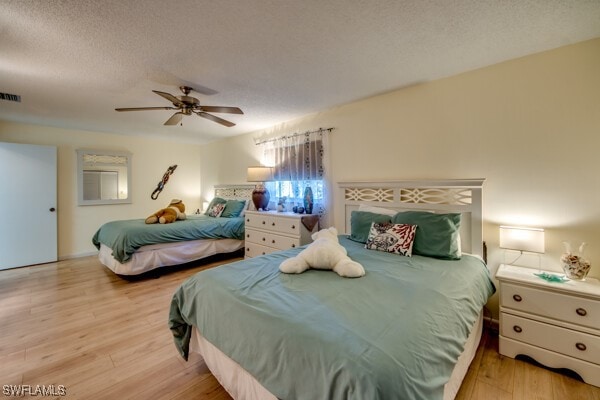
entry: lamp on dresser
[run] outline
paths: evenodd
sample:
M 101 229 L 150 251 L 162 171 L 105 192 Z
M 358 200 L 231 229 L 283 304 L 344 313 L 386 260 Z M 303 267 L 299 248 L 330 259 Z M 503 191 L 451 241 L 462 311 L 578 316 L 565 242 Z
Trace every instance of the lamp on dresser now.
M 505 226 L 500 226 L 500 232 L 499 247 L 503 249 L 519 251 L 520 253 L 516 259 L 509 263 L 504 264 L 513 264 L 522 256 L 524 252 L 537 253 L 541 269 L 541 257 L 538 256 L 545 252 L 545 234 L 543 229 L 523 227 Z
M 267 189 L 264 185 L 264 182 L 273 180 L 273 171 L 271 167 L 261 166 L 256 166 L 247 168 L 247 182 L 256 182 L 256 186 L 252 193 L 252 200 L 257 210 L 267 211 L 270 198 L 270 195 Z

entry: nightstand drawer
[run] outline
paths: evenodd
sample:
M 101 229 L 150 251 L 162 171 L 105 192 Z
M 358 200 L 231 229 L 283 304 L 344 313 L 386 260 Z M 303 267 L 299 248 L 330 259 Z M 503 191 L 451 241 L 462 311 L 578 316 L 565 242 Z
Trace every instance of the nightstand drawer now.
M 261 229 L 267 229 L 272 231 L 284 233 L 292 235 L 300 235 L 300 226 L 301 222 L 296 218 L 291 218 L 279 217 L 272 215 L 258 213 L 246 214 L 246 226 L 249 227 Z
M 278 249 L 257 244 L 256 243 L 246 242 L 245 247 L 245 256 L 248 257 L 257 257 L 263 255 L 269 254 L 276 251 L 280 251 Z
M 503 282 L 501 285 L 500 296 L 500 305 L 504 307 L 535 314 L 596 329 L 600 329 L 600 305 L 597 301 L 568 295 L 563 293 L 547 291 Z
M 593 363 L 600 363 L 600 337 L 547 324 L 501 312 L 501 335 L 516 340 L 549 350 Z
M 282 250 L 298 247 L 300 246 L 300 238 L 295 238 L 283 236 L 279 234 L 273 234 L 268 232 L 251 229 L 246 229 L 246 242 L 256 243 L 260 245 L 271 247 Z

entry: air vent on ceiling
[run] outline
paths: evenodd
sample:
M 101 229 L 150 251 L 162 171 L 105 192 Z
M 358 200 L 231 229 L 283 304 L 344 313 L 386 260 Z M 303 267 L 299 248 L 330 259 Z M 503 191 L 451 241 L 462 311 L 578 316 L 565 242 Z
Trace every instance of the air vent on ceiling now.
M 16 102 L 21 102 L 21 96 L 19 95 L 4 93 L 0 92 L 0 100 L 4 100 Z

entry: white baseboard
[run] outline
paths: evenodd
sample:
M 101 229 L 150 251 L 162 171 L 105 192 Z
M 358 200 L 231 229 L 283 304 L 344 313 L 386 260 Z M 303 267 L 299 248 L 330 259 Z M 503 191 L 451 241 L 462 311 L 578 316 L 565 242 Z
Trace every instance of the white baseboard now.
M 62 255 L 58 257 L 58 261 L 62 261 L 72 259 L 81 258 L 91 256 L 96 256 L 98 255 L 98 251 L 94 251 L 90 252 L 81 253 L 66 255 Z

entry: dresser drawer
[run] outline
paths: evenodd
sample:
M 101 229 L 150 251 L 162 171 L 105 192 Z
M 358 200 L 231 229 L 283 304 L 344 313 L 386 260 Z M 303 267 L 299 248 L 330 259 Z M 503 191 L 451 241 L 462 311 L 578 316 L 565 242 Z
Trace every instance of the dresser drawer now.
M 502 307 L 509 308 L 539 315 L 596 329 L 600 329 L 600 303 L 592 300 L 572 296 L 557 292 L 553 292 L 502 282 L 500 292 L 500 303 Z
M 271 247 L 282 250 L 293 248 L 300 246 L 300 237 L 289 237 L 258 230 L 250 229 L 246 229 L 246 242 L 256 243 L 261 245 Z
M 266 229 L 277 232 L 293 235 L 300 235 L 301 229 L 300 227 L 301 223 L 297 218 L 292 218 L 278 217 L 274 215 L 256 213 L 246 215 L 246 226 L 261 229 Z
M 279 251 L 279 249 L 271 247 L 265 246 L 255 243 L 249 242 L 245 242 L 245 257 L 251 258 L 252 257 L 257 257 L 263 255 L 269 254 L 276 251 Z
M 501 335 L 509 338 L 589 362 L 600 364 L 600 336 L 591 335 L 528 319 L 519 317 L 506 313 L 501 313 Z

